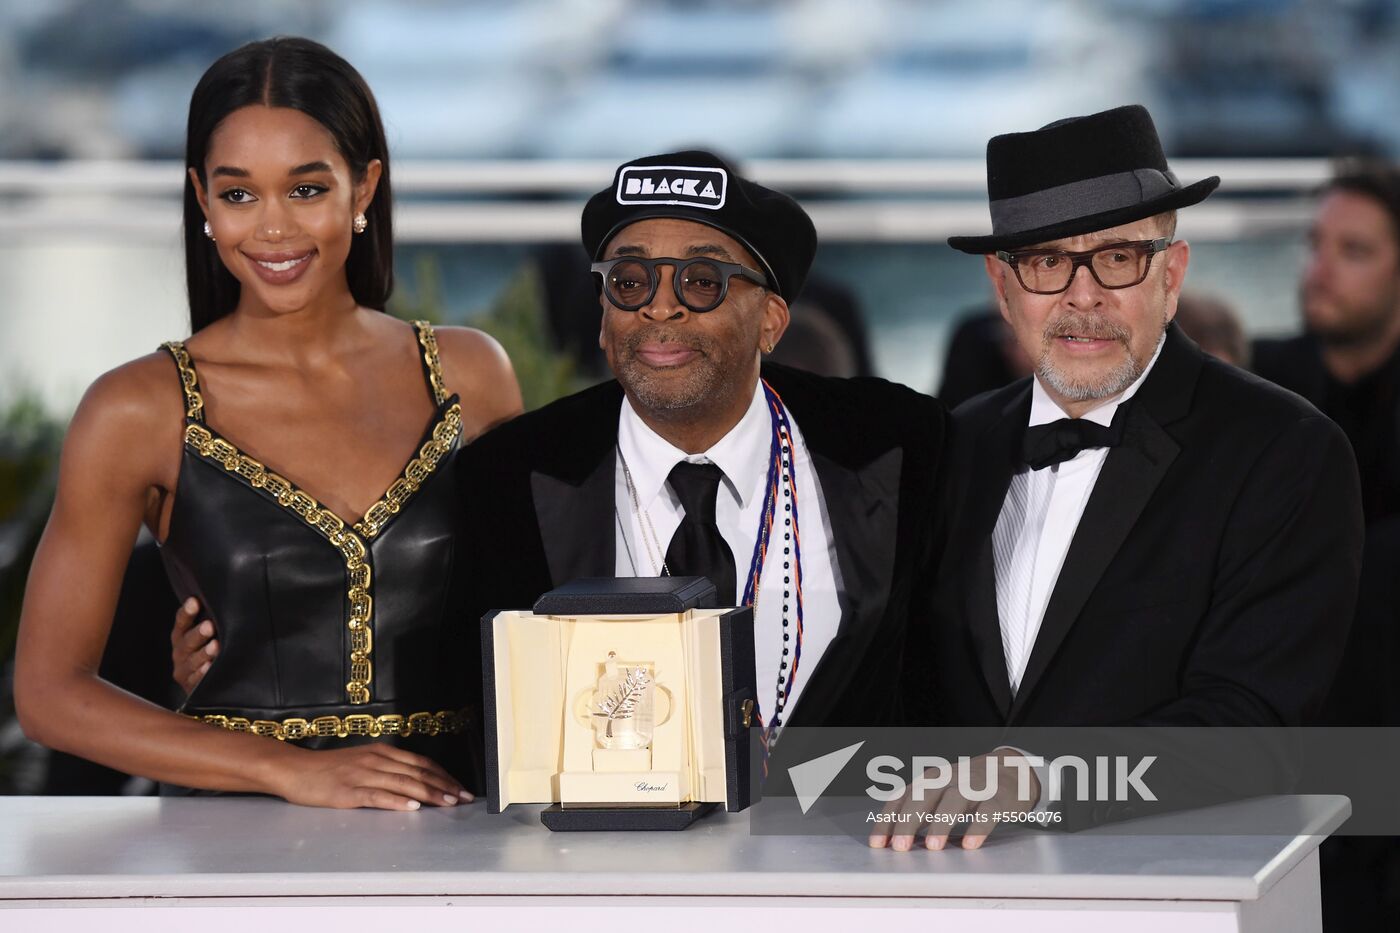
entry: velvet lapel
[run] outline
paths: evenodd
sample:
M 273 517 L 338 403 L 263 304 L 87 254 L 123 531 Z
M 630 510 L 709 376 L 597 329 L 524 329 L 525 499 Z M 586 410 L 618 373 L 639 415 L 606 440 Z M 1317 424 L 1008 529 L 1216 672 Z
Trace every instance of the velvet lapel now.
M 993 533 L 1013 475 L 1020 463 L 1019 451 L 1029 418 L 1031 390 L 1028 380 L 1000 410 L 996 421 L 977 437 L 969 467 L 974 478 L 967 486 L 967 515 L 965 540 L 970 548 L 968 571 L 963 578 L 965 610 L 971 639 L 983 676 L 1000 713 L 1008 715 L 1012 701 L 998 610 L 993 545 Z
M 1106 569 L 1127 538 L 1181 448 L 1163 427 L 1187 414 L 1202 363 L 1201 351 L 1172 325 L 1154 369 L 1130 404 L 1129 417 L 1123 443 L 1109 452 L 1074 535 L 1049 602 L 1008 719 L 1012 722 L 1023 712 L 1038 683 Z
M 824 722 L 833 703 L 843 696 L 856 667 L 849 659 L 862 657 L 885 615 L 891 592 L 896 550 L 903 450 L 861 443 L 861 414 L 846 397 L 827 392 L 825 380 L 777 366 L 765 365 L 762 373 L 786 405 L 811 454 L 836 553 L 844 593 L 838 632 L 810 676 L 788 725 L 799 725 Z M 802 505 L 804 517 L 821 507 L 816 496 L 808 493 Z
M 617 427 L 622 395 L 620 387 L 614 382 L 593 390 L 586 411 L 571 413 L 575 416 L 557 439 L 552 462 L 546 459 L 530 476 L 531 489 L 541 540 L 554 587 L 582 577 L 611 577 L 615 575 L 615 484 Z
M 833 702 L 845 695 L 848 682 L 856 668 L 849 659 L 863 657 L 885 614 L 891 592 L 903 451 L 893 448 L 858 470 L 846 468 L 809 445 L 829 520 L 844 591 L 837 633 L 812 672 L 790 724 L 803 725 L 824 722 Z M 809 508 L 817 506 L 814 498 L 808 496 Z

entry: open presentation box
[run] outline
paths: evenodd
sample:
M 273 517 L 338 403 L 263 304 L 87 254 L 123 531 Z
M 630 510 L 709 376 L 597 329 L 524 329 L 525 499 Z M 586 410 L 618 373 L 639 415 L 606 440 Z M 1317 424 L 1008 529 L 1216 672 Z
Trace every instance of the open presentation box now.
M 491 814 L 515 803 L 552 803 L 541 816 L 546 826 L 555 830 L 682 829 L 718 804 L 734 812 L 749 806 L 752 757 L 749 734 L 756 699 L 751 609 L 705 608 L 715 601 L 713 584 L 700 577 L 583 579 L 546 593 L 531 611 L 498 611 L 482 619 L 488 799 Z

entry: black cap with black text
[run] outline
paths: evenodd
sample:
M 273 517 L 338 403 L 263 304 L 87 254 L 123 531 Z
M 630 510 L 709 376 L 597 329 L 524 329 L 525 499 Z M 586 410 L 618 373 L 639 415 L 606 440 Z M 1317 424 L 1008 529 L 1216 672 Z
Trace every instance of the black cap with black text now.
M 809 216 L 793 198 L 739 176 L 723 159 L 709 152 L 696 150 L 650 156 L 620 165 L 611 186 L 589 198 L 582 215 L 582 243 L 593 260 L 601 259 L 610 240 L 626 226 L 648 218 L 674 218 L 697 222 L 718 229 L 741 243 L 754 257 L 774 292 L 790 304 L 800 292 L 816 251 L 816 231 Z

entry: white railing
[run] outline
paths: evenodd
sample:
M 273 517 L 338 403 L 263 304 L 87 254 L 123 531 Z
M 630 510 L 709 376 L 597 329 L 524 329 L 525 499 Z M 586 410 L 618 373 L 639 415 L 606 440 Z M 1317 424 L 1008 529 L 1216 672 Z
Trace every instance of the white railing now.
M 407 161 L 394 165 L 397 238 L 408 243 L 529 242 L 576 239 L 583 197 L 609 183 L 616 164 L 610 161 L 503 161 L 451 162 Z M 754 160 L 745 166 L 756 180 L 797 193 L 809 209 L 823 239 L 829 242 L 937 242 L 950 235 L 983 232 L 988 228 L 982 160 Z M 137 238 L 169 242 L 178 229 L 184 166 L 175 161 L 0 162 L 0 242 L 41 238 Z M 1202 240 L 1228 240 L 1257 234 L 1300 229 L 1308 217 L 1307 193 L 1328 177 L 1330 166 L 1325 160 L 1178 160 L 1173 168 L 1184 181 L 1217 174 L 1224 180 L 1218 194 L 1182 217 L 1182 231 Z

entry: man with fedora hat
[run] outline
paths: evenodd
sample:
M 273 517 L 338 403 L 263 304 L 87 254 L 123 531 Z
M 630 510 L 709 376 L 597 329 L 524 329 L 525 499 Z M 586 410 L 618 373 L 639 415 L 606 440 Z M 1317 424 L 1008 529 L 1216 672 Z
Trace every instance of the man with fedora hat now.
M 935 613 L 909 662 L 926 671 L 926 689 L 912 699 L 934 723 L 965 726 L 1300 725 L 1316 714 L 1339 662 L 1356 593 L 1362 530 L 1356 464 L 1341 430 L 1302 399 L 1207 356 L 1171 323 L 1191 256 L 1187 242 L 1174 239 L 1175 211 L 1201 201 L 1217 187 L 1218 177 L 1183 185 L 1168 167 L 1148 112 L 1130 105 L 991 139 L 986 153 L 993 234 L 950 238 L 953 248 L 982 257 L 1002 315 L 1036 368 L 1032 376 L 964 403 L 954 414 L 948 545 L 939 572 Z
M 638 159 L 618 167 L 611 185 L 590 198 L 582 214 L 582 234 L 599 292 L 600 341 L 615 379 L 519 417 L 471 444 L 458 459 L 478 551 L 465 556 L 461 572 L 480 611 L 527 606 L 548 589 L 580 577 L 702 574 L 715 582 L 725 605 L 754 604 L 759 718 L 764 725 L 883 723 L 894 717 L 900 650 L 920 571 L 934 559 L 933 501 L 947 414 L 935 400 L 882 380 L 826 378 L 760 361 L 780 340 L 816 250 L 816 229 L 796 200 L 745 178 L 711 152 L 685 151 Z

